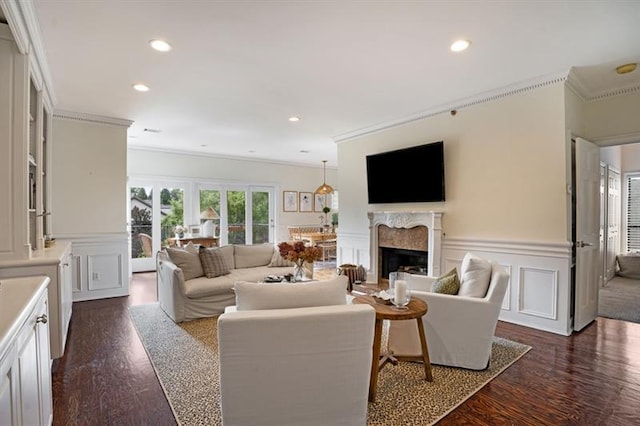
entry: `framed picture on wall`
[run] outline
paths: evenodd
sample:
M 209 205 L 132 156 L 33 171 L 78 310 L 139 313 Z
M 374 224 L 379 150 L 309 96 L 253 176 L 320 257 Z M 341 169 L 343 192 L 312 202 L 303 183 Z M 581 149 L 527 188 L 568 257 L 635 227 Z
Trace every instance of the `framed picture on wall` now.
M 302 212 L 312 212 L 313 210 L 313 193 L 311 192 L 299 192 L 299 211 Z
M 323 208 L 326 206 L 331 207 L 331 195 L 329 194 L 314 194 L 314 211 L 317 212 L 323 212 Z
M 283 212 L 297 212 L 298 208 L 298 191 L 283 191 Z

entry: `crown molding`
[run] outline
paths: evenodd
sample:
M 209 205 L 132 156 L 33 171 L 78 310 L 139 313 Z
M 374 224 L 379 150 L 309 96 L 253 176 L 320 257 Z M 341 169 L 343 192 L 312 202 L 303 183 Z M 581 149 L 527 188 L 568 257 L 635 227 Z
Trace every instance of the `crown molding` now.
M 567 86 L 585 101 L 595 101 L 628 94 L 640 91 L 640 86 L 636 83 L 626 86 L 603 90 L 598 92 L 590 91 L 578 76 L 574 73 L 570 72 L 567 79 Z
M 2 9 L 16 44 L 21 54 L 29 54 L 29 36 L 26 25 L 25 25 L 21 10 L 22 3 L 12 0 L 0 0 L 0 6 Z
M 270 159 L 247 157 L 217 154 L 186 150 L 182 149 L 177 149 L 154 147 L 133 144 L 129 141 L 128 146 L 128 150 L 132 150 L 152 152 L 162 153 L 176 155 L 180 155 L 213 158 L 223 160 L 232 160 L 246 162 L 266 163 L 287 166 L 292 166 L 322 169 L 323 166 L 314 164 L 297 162 L 289 162 Z M 337 167 L 327 166 L 327 169 L 337 170 Z
M 340 143 L 369 134 L 378 132 L 441 114 L 473 106 L 538 89 L 542 87 L 563 83 L 567 80 L 568 71 L 564 71 L 559 73 L 551 74 L 537 78 L 524 81 L 453 101 L 418 113 L 395 120 L 381 123 L 336 136 L 332 138 L 336 143 Z
M 37 89 L 42 91 L 49 104 L 54 105 L 57 101 L 53 89 L 52 80 L 44 49 L 40 32 L 40 28 L 36 13 L 34 8 L 33 1 L 27 0 L 22 1 L 0 0 L 1 5 L 18 49 L 22 54 L 29 55 L 29 59 L 32 78 Z
M 81 121 L 93 123 L 111 125 L 123 127 L 130 127 L 133 121 L 125 119 L 96 115 L 86 113 L 82 113 L 60 110 L 54 110 L 53 115 L 54 118 L 76 121 Z
M 589 95 L 589 91 L 585 85 L 579 77 L 575 73 L 570 71 L 567 77 L 566 86 L 571 90 L 579 97 L 584 100 L 588 100 Z
M 592 138 L 588 139 L 594 143 L 601 147 L 621 145 L 632 143 L 636 143 L 640 142 L 640 131 L 630 133 L 611 136 Z

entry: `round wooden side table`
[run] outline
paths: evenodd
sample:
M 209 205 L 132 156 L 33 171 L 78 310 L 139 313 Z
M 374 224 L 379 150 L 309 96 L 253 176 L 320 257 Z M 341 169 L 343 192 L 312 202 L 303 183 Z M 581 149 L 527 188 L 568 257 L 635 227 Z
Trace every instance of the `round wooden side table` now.
M 373 306 L 376 312 L 376 316 L 372 359 L 369 394 L 369 401 L 374 402 L 376 397 L 378 373 L 388 362 L 397 363 L 398 360 L 405 361 L 422 361 L 424 365 L 425 377 L 426 381 L 433 381 L 432 372 L 422 317 L 428 312 L 428 306 L 426 302 L 418 298 L 412 297 L 405 309 L 400 309 L 393 306 L 376 302 L 372 296 L 356 296 L 352 302 L 360 304 L 366 303 Z M 383 320 L 409 320 L 414 318 L 417 322 L 422 351 L 422 357 L 395 357 L 391 354 L 385 354 L 381 356 L 381 341 Z

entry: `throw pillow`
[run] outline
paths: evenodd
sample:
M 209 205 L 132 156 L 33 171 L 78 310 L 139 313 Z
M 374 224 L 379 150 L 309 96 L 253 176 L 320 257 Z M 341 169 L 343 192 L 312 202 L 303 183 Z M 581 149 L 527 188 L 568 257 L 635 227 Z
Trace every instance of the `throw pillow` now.
M 198 247 L 194 245 L 192 241 L 190 241 L 182 248 L 186 251 L 193 254 L 198 254 Z
M 281 256 L 278 249 L 275 249 L 270 262 L 268 266 L 271 267 L 291 267 L 295 265 L 295 263 L 286 259 Z
M 432 285 L 431 292 L 436 293 L 446 294 L 453 295 L 457 295 L 460 288 L 460 283 L 457 272 L 456 268 L 454 268 L 447 273 L 437 278 Z
M 172 262 L 182 270 L 185 281 L 186 280 L 204 276 L 204 272 L 202 266 L 199 256 L 197 252 L 195 254 L 181 248 L 166 248 L 167 252 Z
M 460 296 L 477 297 L 482 298 L 486 295 L 490 282 L 492 267 L 490 262 L 471 253 L 467 253 L 464 258 L 461 267 L 460 288 L 458 294 Z
M 200 259 L 204 273 L 209 278 L 213 278 L 224 275 L 229 274 L 230 272 L 225 262 L 224 256 L 219 248 L 209 248 L 201 247 L 199 253 Z
M 346 304 L 346 288 L 348 280 L 346 276 L 339 276 L 331 280 L 305 283 L 256 283 L 239 281 L 235 283 L 236 307 L 238 311 L 247 310 L 281 309 Z

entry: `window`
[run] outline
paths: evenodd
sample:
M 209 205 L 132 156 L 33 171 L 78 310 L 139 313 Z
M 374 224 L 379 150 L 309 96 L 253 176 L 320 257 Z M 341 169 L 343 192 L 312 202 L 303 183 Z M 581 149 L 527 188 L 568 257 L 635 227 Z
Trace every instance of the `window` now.
M 640 173 L 630 174 L 626 178 L 627 194 L 627 250 L 630 251 L 640 250 Z

